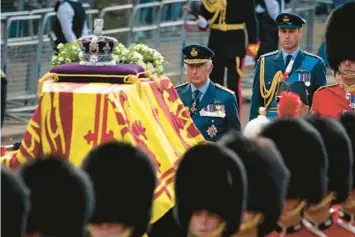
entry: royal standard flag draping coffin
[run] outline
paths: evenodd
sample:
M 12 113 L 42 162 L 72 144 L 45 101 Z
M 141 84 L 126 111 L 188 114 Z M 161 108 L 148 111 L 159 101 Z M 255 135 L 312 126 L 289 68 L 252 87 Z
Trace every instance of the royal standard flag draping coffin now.
M 77 64 L 64 64 L 53 69 L 40 80 L 39 87 L 40 98 L 38 106 L 28 126 L 19 150 L 3 160 L 3 164 L 11 168 L 15 168 L 22 164 L 35 158 L 49 153 L 61 155 L 70 160 L 75 166 L 80 166 L 86 154 L 94 147 L 106 141 L 114 139 L 131 143 L 148 153 L 153 161 L 158 173 L 158 183 L 156 188 L 152 222 L 156 221 L 174 206 L 174 199 L 173 184 L 176 167 L 182 154 L 193 145 L 204 141 L 203 137 L 195 126 L 189 114 L 189 110 L 184 106 L 170 80 L 165 77 L 156 78 L 144 72 L 143 68 L 137 65 L 97 66 L 93 67 Z

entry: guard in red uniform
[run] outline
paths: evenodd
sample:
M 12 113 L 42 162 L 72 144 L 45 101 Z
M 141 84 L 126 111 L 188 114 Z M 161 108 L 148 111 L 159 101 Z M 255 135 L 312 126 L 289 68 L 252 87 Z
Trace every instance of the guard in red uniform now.
M 352 170 L 353 158 L 351 141 L 346 131 L 340 122 L 327 118 L 316 116 L 307 117 L 307 121 L 309 122 L 318 130 L 322 137 L 327 151 L 329 164 L 328 177 L 328 196 L 322 200 L 319 204 L 312 205 L 305 208 L 303 221 L 305 226 L 313 232 L 322 232 L 327 236 L 332 236 L 347 237 L 354 236 L 354 234 L 339 226 L 336 221 L 337 215 L 331 208 L 332 204 L 338 205 L 342 203 L 347 199 L 352 187 Z
M 269 138 L 274 141 L 282 156 L 285 164 L 291 173 L 291 176 L 284 205 L 283 211 L 279 219 L 278 224 L 274 232 L 266 237 L 277 237 L 284 236 L 301 237 L 318 236 L 303 226 L 301 219 L 303 209 L 306 205 L 319 203 L 326 196 L 327 190 L 327 177 L 328 165 L 325 147 L 320 135 L 314 127 L 302 119 L 298 118 L 280 118 L 270 122 L 264 127 L 260 135 Z
M 152 207 L 154 192 L 157 182 L 156 175 L 156 171 L 149 157 L 139 149 L 123 142 L 113 141 L 102 144 L 91 150 L 82 164 L 82 168 L 89 176 L 93 184 L 96 198 L 94 212 L 88 222 L 88 227 L 91 237 L 114 236 L 137 237 L 141 237 L 147 232 L 152 213 Z
M 342 204 L 340 208 L 335 208 L 334 212 L 338 209 L 338 213 L 335 215 L 339 217 L 337 220 L 338 225 L 351 233 L 355 236 L 355 164 L 353 163 L 352 171 L 353 176 L 353 180 L 352 184 L 353 184 L 351 192 L 347 200 Z M 340 121 L 347 132 L 353 145 L 352 150 L 353 154 L 355 154 L 355 112 L 346 112 L 340 116 Z
M 177 220 L 185 234 L 184 236 L 211 236 L 215 237 L 230 236 L 238 230 L 240 226 L 243 212 L 245 208 L 247 181 L 244 166 L 236 154 L 228 148 L 214 144 L 199 144 L 187 151 L 184 155 L 177 170 L 175 178 L 175 186 L 176 204 L 175 208 Z
M 355 31 L 355 27 L 349 27 L 349 24 L 353 24 L 355 21 L 355 1 L 351 1 L 335 9 L 331 14 L 328 20 L 328 24 L 326 30 L 326 48 L 329 64 L 334 71 L 335 76 L 338 83 L 334 85 L 330 85 L 319 88 L 313 95 L 313 102 L 312 109 L 313 113 L 334 118 L 338 118 L 345 111 L 355 111 Z
M 39 157 L 21 167 L 20 176 L 30 191 L 30 208 L 27 219 L 26 237 L 44 236 L 63 237 L 75 236 L 82 237 L 88 234 L 86 230 L 87 222 L 93 212 L 95 199 L 94 194 L 93 187 L 88 177 L 85 173 L 71 165 L 68 161 L 61 157 L 48 156 L 44 158 Z
M 287 190 L 290 173 L 284 163 L 280 154 L 275 145 L 270 139 L 258 137 L 252 140 L 245 137 L 237 131 L 232 131 L 222 138 L 221 143 L 236 152 L 242 161 L 246 169 L 248 181 L 247 209 L 244 214 L 243 222 L 240 229 L 233 237 L 253 237 L 264 236 L 272 232 L 275 228 L 279 217 L 282 211 L 283 204 Z

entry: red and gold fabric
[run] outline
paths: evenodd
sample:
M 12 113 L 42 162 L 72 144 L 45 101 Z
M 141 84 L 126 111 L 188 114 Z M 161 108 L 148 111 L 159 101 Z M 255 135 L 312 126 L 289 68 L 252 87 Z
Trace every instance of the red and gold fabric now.
M 157 170 L 158 183 L 156 188 L 152 222 L 153 223 L 165 214 L 168 210 L 174 206 L 174 197 L 173 184 L 176 167 L 182 154 L 190 147 L 204 141 L 203 137 L 195 126 L 189 114 L 189 110 L 182 103 L 170 80 L 166 76 L 156 79 L 138 80 L 131 84 L 91 83 L 58 82 L 53 78 L 40 83 L 40 90 L 41 94 L 37 108 L 29 123 L 20 148 L 14 153 L 2 157 L 2 164 L 14 169 L 24 163 L 49 153 L 60 155 L 67 159 L 76 166 L 80 166 L 84 158 L 91 149 L 104 142 L 114 139 L 131 143 L 148 153 L 153 161 Z

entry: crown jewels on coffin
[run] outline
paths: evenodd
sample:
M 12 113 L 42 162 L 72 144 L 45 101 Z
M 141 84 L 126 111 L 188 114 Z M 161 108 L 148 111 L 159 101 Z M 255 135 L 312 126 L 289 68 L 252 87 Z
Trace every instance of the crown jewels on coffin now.
M 80 58 L 80 64 L 85 65 L 97 66 L 108 65 L 115 65 L 116 63 L 113 58 L 113 51 L 116 46 L 118 42 L 115 38 L 107 36 L 102 36 L 103 27 L 103 23 L 104 23 L 103 19 L 94 19 L 94 35 L 84 36 L 78 39 L 79 44 L 82 52 Z

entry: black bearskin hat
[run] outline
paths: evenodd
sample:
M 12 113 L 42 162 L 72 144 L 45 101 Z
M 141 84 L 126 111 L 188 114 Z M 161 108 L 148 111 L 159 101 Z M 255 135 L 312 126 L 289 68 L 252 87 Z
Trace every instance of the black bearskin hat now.
M 242 216 L 245 206 L 247 183 L 245 170 L 243 165 L 236 154 L 226 147 L 222 147 L 215 144 L 200 144 L 193 147 L 186 152 L 183 157 L 178 168 L 175 179 L 176 211 L 179 224 L 183 231 L 187 233 L 190 219 L 194 211 L 205 210 L 218 214 L 226 224 L 226 236 L 230 236 L 239 230 Z
M 231 131 L 223 137 L 220 141 L 221 144 L 226 146 L 234 151 L 240 158 L 245 166 L 248 182 L 247 210 L 264 213 L 264 220 L 258 229 L 259 236 L 265 236 L 274 230 L 277 224 L 286 196 L 288 183 L 290 174 L 282 159 L 281 155 L 272 141 L 266 138 L 256 138 L 255 140 L 251 140 L 243 136 L 237 131 Z
M 354 156 L 355 154 L 355 112 L 347 112 L 343 114 L 342 114 L 340 118 L 341 119 L 339 119 L 346 131 L 351 141 L 352 145 L 352 152 Z M 352 172 L 353 176 L 352 185 L 353 185 L 352 188 L 355 189 L 355 165 L 353 162 Z
M 306 200 L 312 204 L 317 204 L 324 198 L 327 192 L 328 178 L 327 179 L 328 165 L 328 160 L 327 155 L 323 141 L 318 131 L 308 123 L 302 119 L 298 118 L 283 118 L 281 119 L 277 119 L 266 125 L 260 135 L 269 138 L 274 141 L 283 158 L 284 162 L 291 173 L 287 196 L 287 199 L 297 199 Z
M 145 153 L 129 144 L 114 141 L 100 145 L 94 149 L 89 153 L 82 166 L 92 180 L 95 189 L 96 201 L 94 213 L 89 223 L 119 223 L 127 225 L 134 228 L 133 236 L 142 236 L 147 230 L 151 217 L 151 213 L 156 182 L 156 171 L 151 160 Z
M 1 168 L 1 216 L 2 214 L 1 223 L 1 236 L 7 236 L 20 237 L 24 236 L 25 232 L 26 220 L 29 207 L 29 194 L 28 190 L 20 178 L 10 171 L 4 168 Z
M 92 213 L 94 200 L 93 192 L 93 188 L 89 179 L 84 172 L 73 167 L 68 161 L 61 157 L 48 156 L 43 159 L 39 158 L 30 163 L 26 164 L 22 169 L 20 174 L 30 191 L 30 198 L 31 208 L 28 216 L 27 229 L 27 234 L 38 232 L 45 236 L 54 236 L 58 237 L 73 236 L 85 236 L 86 232 L 86 225 Z
M 326 50 L 328 60 L 330 66 L 334 71 L 338 71 L 338 68 L 342 60 L 350 60 L 355 61 L 355 29 L 354 25 L 355 19 L 355 0 L 350 2 L 346 3 L 332 11 L 328 19 L 325 36 Z
M 340 203 L 344 202 L 347 198 L 349 194 L 352 187 L 352 170 L 353 160 L 352 147 L 350 139 L 340 122 L 333 120 L 329 118 L 322 118 L 315 115 L 307 117 L 307 121 L 311 123 L 320 133 L 322 137 L 327 151 L 329 164 L 328 177 L 328 186 L 329 192 L 336 192 L 336 198 L 335 203 Z

